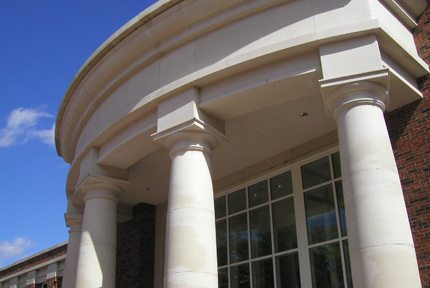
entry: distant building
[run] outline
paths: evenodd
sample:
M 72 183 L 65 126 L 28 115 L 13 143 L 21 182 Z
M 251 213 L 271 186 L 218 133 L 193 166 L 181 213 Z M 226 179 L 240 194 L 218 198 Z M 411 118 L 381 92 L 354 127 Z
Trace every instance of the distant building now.
M 63 287 L 62 284 L 64 265 L 67 247 L 67 241 L 54 246 L 0 269 L 0 288 L 59 288 Z
M 66 222 L 71 231 L 64 273 L 64 287 L 94 288 L 99 287 L 236 288 L 307 287 L 406 288 L 430 287 L 430 139 L 430 85 L 428 64 L 430 53 L 430 11 L 426 0 L 254 0 L 167 0 L 158 2 L 134 18 L 104 43 L 83 66 L 71 84 L 62 102 L 56 124 L 56 144 L 59 155 L 71 165 L 66 186 L 68 202 Z

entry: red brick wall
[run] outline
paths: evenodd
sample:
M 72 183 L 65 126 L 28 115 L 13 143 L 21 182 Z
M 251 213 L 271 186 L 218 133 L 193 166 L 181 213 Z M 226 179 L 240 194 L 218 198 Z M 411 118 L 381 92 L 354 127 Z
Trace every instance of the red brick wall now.
M 56 288 L 56 277 L 52 277 L 54 278 L 50 278 L 46 280 L 47 288 Z
M 154 271 L 155 219 L 156 207 L 149 204 L 142 203 L 133 207 L 133 219 L 127 222 L 118 225 L 117 236 L 117 252 L 116 275 L 116 287 L 127 288 L 149 288 L 154 287 Z
M 61 288 L 62 285 L 61 284 L 59 280 L 59 278 L 55 277 L 51 278 L 50 278 L 46 280 L 46 282 L 47 288 Z
M 395 111 L 386 114 L 387 124 L 391 139 L 401 179 L 416 249 L 421 278 L 423 287 L 430 288 L 430 77 L 426 76 L 419 80 L 419 85 L 424 97 L 422 100 L 415 102 Z M 419 26 L 414 30 L 415 40 L 421 57 L 430 64 L 430 8 L 427 8 L 419 20 Z

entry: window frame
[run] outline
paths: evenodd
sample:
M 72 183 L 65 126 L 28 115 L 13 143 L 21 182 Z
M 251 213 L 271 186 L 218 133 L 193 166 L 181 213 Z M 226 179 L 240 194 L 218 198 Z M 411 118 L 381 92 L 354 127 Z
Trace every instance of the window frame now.
M 336 190 L 336 182 L 342 181 L 342 175 L 336 178 L 334 171 L 334 164 L 332 155 L 340 151 L 338 147 L 333 147 L 319 152 L 296 159 L 279 167 L 263 172 L 249 180 L 223 190 L 215 194 L 214 199 L 225 197 L 226 213 L 223 217 L 216 218 L 216 222 L 221 221 L 226 221 L 227 253 L 227 265 L 218 266 L 218 270 L 223 269 L 227 269 L 228 281 L 228 287 L 231 287 L 230 267 L 248 263 L 250 287 L 253 288 L 252 263 L 266 259 L 272 259 L 272 264 L 274 287 L 278 287 L 278 278 L 276 274 L 277 269 L 276 265 L 277 257 L 288 254 L 297 253 L 298 256 L 301 287 L 312 287 L 312 272 L 310 254 L 310 249 L 332 243 L 338 243 L 340 251 L 344 287 L 348 287 L 348 282 L 343 241 L 348 240 L 348 235 L 342 236 L 339 205 Z M 330 240 L 309 245 L 308 240 L 305 203 L 305 193 L 330 184 L 334 199 L 335 211 L 338 237 Z M 278 252 L 275 251 L 275 245 L 273 215 L 273 204 L 290 198 L 293 200 L 295 221 L 297 240 L 297 248 Z M 272 253 L 260 257 L 252 258 L 251 226 L 250 219 L 250 211 L 266 206 L 268 206 L 269 210 L 271 241 L 271 245 Z M 230 264 L 229 218 L 242 214 L 246 212 L 248 235 L 248 259 Z M 301 167 L 324 157 L 328 157 L 331 177 L 330 180 L 308 188 L 304 189 L 302 180 Z M 272 200 L 270 182 L 271 178 L 287 172 L 291 171 L 292 193 Z M 261 182 L 266 180 L 268 202 L 257 205 L 251 207 L 249 201 L 248 187 Z M 246 204 L 245 209 L 229 215 L 229 204 L 228 195 L 241 189 L 245 189 L 245 198 Z

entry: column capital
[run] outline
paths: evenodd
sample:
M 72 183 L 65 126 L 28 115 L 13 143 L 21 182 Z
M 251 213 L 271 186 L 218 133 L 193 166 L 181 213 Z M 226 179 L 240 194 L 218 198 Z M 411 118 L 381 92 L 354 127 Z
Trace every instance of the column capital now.
M 66 226 L 70 228 L 74 227 L 78 227 L 81 226 L 82 222 L 82 214 L 66 213 L 65 212 L 64 216 L 66 224 Z
M 125 180 L 99 175 L 89 174 L 77 185 L 77 189 L 75 193 L 75 198 L 77 202 L 85 202 L 90 199 L 98 198 L 100 199 L 105 198 L 117 202 L 120 195 L 123 191 L 125 186 L 126 186 L 130 183 L 126 180 Z
M 338 115 L 343 111 L 359 105 L 371 105 L 379 107 L 384 112 L 388 104 L 389 99 L 388 94 L 388 68 L 349 76 L 330 79 L 324 79 L 320 80 L 320 86 L 324 105 L 327 113 L 337 120 Z
M 198 119 L 193 119 L 183 123 L 164 131 L 156 133 L 152 135 L 154 141 L 158 142 L 165 146 L 170 151 L 169 155 L 172 156 L 185 151 L 201 151 L 208 154 L 215 148 L 218 143 L 227 141 L 227 137 L 222 133 L 217 130 L 217 129 Z

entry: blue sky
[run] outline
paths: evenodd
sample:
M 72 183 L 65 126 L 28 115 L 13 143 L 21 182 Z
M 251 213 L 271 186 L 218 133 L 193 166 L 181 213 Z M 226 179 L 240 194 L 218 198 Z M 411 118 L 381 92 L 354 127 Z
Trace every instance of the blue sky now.
M 0 186 L 0 268 L 15 261 L 66 240 L 68 236 L 63 217 L 66 208 L 65 187 L 68 165 L 59 158 L 53 145 L 53 127 L 60 102 L 73 76 L 84 62 L 99 45 L 124 24 L 156 0 L 130 0 L 126 1 L 114 0 L 0 0 Z

